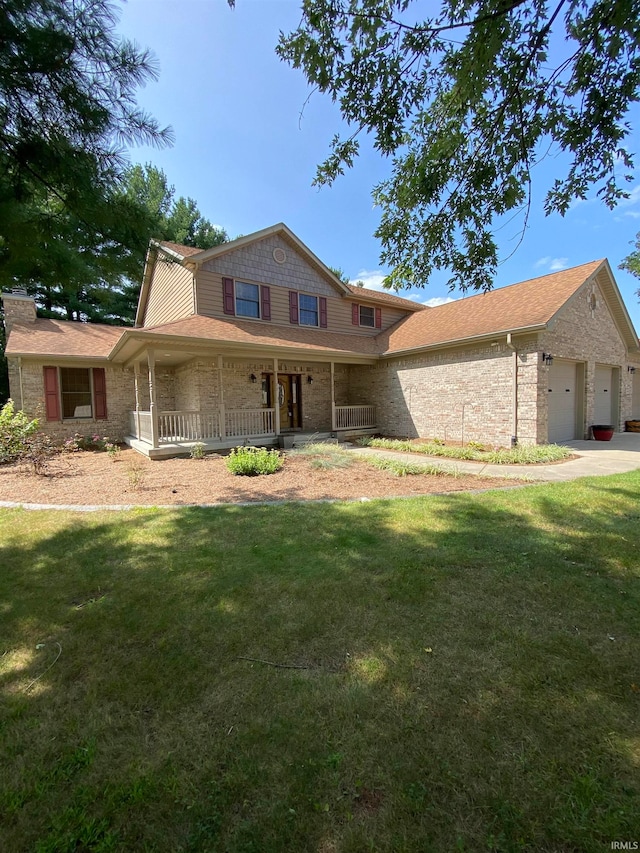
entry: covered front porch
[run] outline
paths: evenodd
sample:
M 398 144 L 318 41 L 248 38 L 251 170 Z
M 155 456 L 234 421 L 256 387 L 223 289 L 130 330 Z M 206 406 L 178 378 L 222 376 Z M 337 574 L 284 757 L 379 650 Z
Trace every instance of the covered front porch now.
M 372 404 L 363 404 L 349 399 L 349 365 L 332 360 L 327 362 L 274 357 L 268 359 L 227 354 L 210 357 L 196 355 L 180 361 L 174 353 L 161 353 L 149 348 L 143 357 L 133 362 L 135 409 L 129 413 L 129 433 L 124 439 L 130 446 L 153 459 L 188 454 L 196 443 L 203 443 L 207 451 L 228 449 L 239 445 L 288 446 L 314 439 L 351 437 L 375 432 L 377 425 L 376 407 Z

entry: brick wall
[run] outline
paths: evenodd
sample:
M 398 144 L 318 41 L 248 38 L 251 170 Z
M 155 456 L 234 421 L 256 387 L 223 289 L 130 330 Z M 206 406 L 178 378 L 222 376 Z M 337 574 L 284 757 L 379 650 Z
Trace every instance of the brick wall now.
M 350 366 L 349 394 L 352 404 L 376 404 L 378 413 L 378 426 L 383 434 L 399 437 L 433 437 L 461 441 L 474 440 L 490 444 L 508 446 L 513 432 L 513 374 L 514 364 L 512 352 L 503 342 L 494 347 L 487 345 L 386 360 L 375 366 Z M 535 339 L 529 338 L 518 342 L 517 368 L 519 387 L 518 439 L 522 443 L 535 443 L 537 436 L 535 401 L 537 389 L 537 361 L 531 351 L 535 348 Z
M 218 359 L 194 360 L 171 371 L 156 371 L 156 384 L 159 412 L 165 409 L 215 411 L 219 408 L 219 387 L 222 380 L 224 401 L 226 409 L 262 409 L 262 374 L 273 374 L 273 359 L 251 360 L 224 358 L 221 372 L 218 366 Z M 302 427 L 305 431 L 329 431 L 331 427 L 331 373 L 329 364 L 311 363 L 291 360 L 279 362 L 279 373 L 301 375 Z M 347 365 L 336 364 L 334 371 L 336 405 L 347 405 L 352 402 L 349 397 L 349 369 Z M 149 401 L 147 372 L 143 369 L 140 376 L 139 395 L 141 409 L 148 409 Z M 257 380 L 254 384 L 250 379 L 253 373 Z M 307 380 L 308 375 L 314 379 L 311 385 Z
M 120 441 L 129 431 L 129 412 L 135 408 L 133 373 L 118 366 L 105 366 L 108 417 L 104 420 L 89 418 L 70 419 L 63 422 L 50 422 L 46 420 L 43 379 L 43 366 L 52 366 L 52 360 L 28 360 L 22 359 L 22 382 L 21 384 L 17 359 L 9 359 L 10 381 L 11 392 L 16 405 L 25 410 L 30 417 L 39 417 L 42 431 L 53 437 L 61 439 L 72 436 L 76 433 L 87 435 L 96 433 Z M 78 361 L 72 365 L 75 367 L 92 367 L 91 363 Z M 24 399 L 20 401 L 20 388 L 22 384 Z
M 1 297 L 4 316 L 5 329 L 7 336 L 14 322 L 34 322 L 36 318 L 36 308 L 34 299 L 30 296 L 8 293 L 2 293 Z
M 540 349 L 551 354 L 556 358 L 562 358 L 584 363 L 584 407 L 581 430 L 585 438 L 589 438 L 589 427 L 593 423 L 595 395 L 595 372 L 596 364 L 619 367 L 618 400 L 619 421 L 622 428 L 625 420 L 630 418 L 632 409 L 632 376 L 627 370 L 628 359 L 625 344 L 609 311 L 602 291 L 595 280 L 582 286 L 566 304 L 546 332 L 540 335 Z M 539 399 L 539 433 L 546 437 L 547 431 L 547 400 L 546 373 L 543 368 L 540 375 Z

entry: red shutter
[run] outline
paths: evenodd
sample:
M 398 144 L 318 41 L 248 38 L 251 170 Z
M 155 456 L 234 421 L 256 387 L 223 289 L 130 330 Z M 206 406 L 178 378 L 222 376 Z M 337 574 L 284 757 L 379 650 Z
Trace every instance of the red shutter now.
M 223 290 L 223 310 L 226 315 L 235 315 L 234 290 L 234 283 L 232 278 L 222 278 Z
M 44 367 L 44 383 L 45 403 L 46 417 L 47 421 L 60 421 L 60 405 L 58 383 L 58 367 Z
M 93 383 L 94 405 L 94 415 L 95 419 L 107 419 L 107 414 L 106 385 L 105 368 L 93 368 Z
M 264 320 L 271 320 L 270 290 L 271 289 L 267 286 L 260 285 L 261 305 L 261 318 Z
M 295 291 L 290 291 L 289 294 L 290 323 L 295 324 L 299 324 L 298 299 L 298 293 Z
M 324 297 L 319 297 L 319 320 L 321 328 L 327 328 L 327 299 Z
M 352 304 L 352 325 L 359 325 L 359 304 Z
M 382 315 L 381 308 L 376 307 L 375 310 L 375 328 L 380 329 L 382 326 Z

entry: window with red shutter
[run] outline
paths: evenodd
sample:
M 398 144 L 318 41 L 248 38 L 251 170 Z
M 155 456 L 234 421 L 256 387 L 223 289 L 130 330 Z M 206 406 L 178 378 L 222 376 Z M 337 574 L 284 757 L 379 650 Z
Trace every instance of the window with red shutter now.
M 263 320 L 271 321 L 270 289 L 268 286 L 260 285 L 261 303 L 261 316 Z
M 234 283 L 232 278 L 225 278 L 222 279 L 223 291 L 223 310 L 226 315 L 235 315 L 234 288 Z
M 107 419 L 106 377 L 104 368 L 93 368 L 93 375 L 94 410 L 96 419 Z
M 60 421 L 60 407 L 58 377 L 58 367 L 43 367 L 44 375 L 45 408 L 47 421 Z
M 357 326 L 359 323 L 359 308 L 358 304 L 353 303 L 352 306 L 352 324 Z
M 319 297 L 319 304 L 320 326 L 322 328 L 327 328 L 327 299 L 324 297 Z
M 299 324 L 298 298 L 298 293 L 295 291 L 289 291 L 289 298 L 290 320 L 290 324 Z

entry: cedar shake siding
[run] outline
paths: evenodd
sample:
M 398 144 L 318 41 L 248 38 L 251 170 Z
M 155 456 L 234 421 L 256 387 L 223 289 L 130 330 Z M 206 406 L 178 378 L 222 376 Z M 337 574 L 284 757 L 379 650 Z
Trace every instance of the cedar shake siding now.
M 210 259 L 202 264 L 203 271 L 231 277 L 245 281 L 275 285 L 287 290 L 298 290 L 317 296 L 335 296 L 337 291 L 322 273 L 311 266 L 308 260 L 279 235 L 273 235 L 243 247 L 238 248 L 218 258 Z M 278 263 L 275 258 L 284 256 L 284 262 Z
M 192 272 L 184 267 L 178 262 L 165 256 L 162 252 L 159 252 L 155 266 L 143 323 L 145 327 L 158 325 L 187 317 L 195 312 L 193 276 Z

